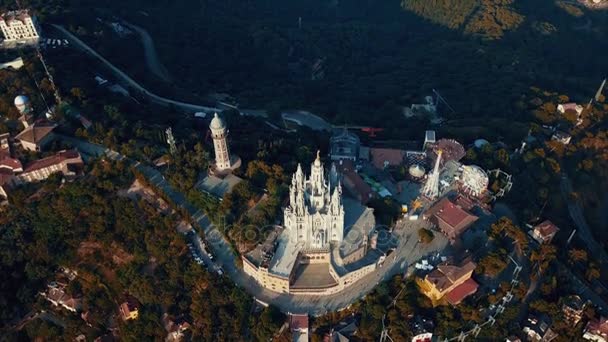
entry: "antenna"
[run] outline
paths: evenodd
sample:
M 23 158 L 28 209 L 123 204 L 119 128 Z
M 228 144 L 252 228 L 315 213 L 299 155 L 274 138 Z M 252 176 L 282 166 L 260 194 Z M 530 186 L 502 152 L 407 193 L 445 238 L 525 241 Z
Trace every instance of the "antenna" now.
M 42 64 L 45 70 L 47 76 L 50 82 L 53 89 L 55 98 L 58 105 L 62 102 L 62 100 L 60 94 L 52 76 L 48 69 L 42 54 L 38 46 L 37 45 L 36 50 L 38 57 Z
M 299 17 L 298 21 L 298 25 L 299 29 L 302 29 L 302 17 Z
M 437 96 L 436 105 L 435 103 L 436 107 L 439 103 L 439 101 L 440 101 L 445 104 L 448 108 L 449 109 L 450 109 L 452 113 L 455 113 L 455 111 L 448 103 L 439 93 L 439 92 L 434 89 L 432 89 L 433 93 Z
M 170 148 L 170 152 L 172 155 L 176 155 L 177 151 L 176 142 L 173 135 L 171 126 L 166 130 L 167 142 L 168 143 Z

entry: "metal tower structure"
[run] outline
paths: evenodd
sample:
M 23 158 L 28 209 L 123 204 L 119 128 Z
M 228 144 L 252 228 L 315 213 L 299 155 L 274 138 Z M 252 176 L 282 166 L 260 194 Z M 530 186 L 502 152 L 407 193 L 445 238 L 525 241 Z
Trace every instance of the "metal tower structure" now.
M 167 143 L 168 143 L 170 148 L 170 152 L 172 155 L 176 155 L 177 151 L 176 142 L 172 132 L 172 128 L 170 126 L 166 131 L 166 137 Z
M 39 48 L 37 46 L 36 49 L 37 55 L 42 64 L 53 89 L 55 98 L 57 103 L 57 105 L 61 104 L 62 100 L 59 92 L 57 87 L 56 86 L 53 78 L 49 70 L 48 69 L 42 54 Z
M 439 174 L 440 164 L 442 156 L 442 152 L 443 151 L 439 150 L 437 155 L 437 159 L 433 171 L 429 176 L 425 184 L 422 192 L 424 196 L 432 200 L 436 199 L 439 195 Z
M 607 79 L 604 79 L 602 83 L 598 89 L 594 98 L 590 99 L 590 100 L 586 108 L 588 110 L 595 99 L 595 102 L 599 102 L 599 99 L 602 94 L 604 88 L 606 83 Z
M 455 111 L 448 103 L 439 93 L 439 92 L 434 89 L 432 89 L 432 92 L 436 95 L 436 99 L 435 106 L 437 109 L 440 101 L 441 102 L 446 105 L 446 106 L 454 115 Z

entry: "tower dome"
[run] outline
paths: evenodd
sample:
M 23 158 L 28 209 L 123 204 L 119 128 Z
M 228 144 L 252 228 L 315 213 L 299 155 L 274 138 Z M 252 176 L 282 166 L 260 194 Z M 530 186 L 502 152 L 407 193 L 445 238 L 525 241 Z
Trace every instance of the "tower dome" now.
M 213 119 L 212 119 L 209 127 L 213 130 L 220 130 L 225 128 L 226 127 L 225 122 L 221 119 L 217 113 L 215 113 Z
M 27 108 L 29 108 L 29 104 L 30 104 L 28 97 L 24 95 L 18 95 L 14 100 L 14 104 L 21 113 L 23 113 L 27 111 Z

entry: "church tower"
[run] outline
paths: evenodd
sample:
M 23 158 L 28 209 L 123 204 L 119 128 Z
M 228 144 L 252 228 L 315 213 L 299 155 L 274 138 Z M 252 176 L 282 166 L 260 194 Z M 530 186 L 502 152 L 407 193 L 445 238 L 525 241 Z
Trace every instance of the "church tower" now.
M 215 154 L 216 170 L 221 171 L 226 170 L 231 168 L 231 162 L 230 155 L 227 142 L 227 130 L 225 122 L 215 112 L 214 117 L 211 121 L 209 128 L 210 128 L 212 138 L 213 138 Z

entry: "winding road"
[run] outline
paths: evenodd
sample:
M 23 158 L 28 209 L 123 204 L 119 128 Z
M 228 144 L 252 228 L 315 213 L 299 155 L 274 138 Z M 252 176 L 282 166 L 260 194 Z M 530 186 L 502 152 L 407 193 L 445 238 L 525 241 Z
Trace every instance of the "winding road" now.
M 115 66 L 81 40 L 60 25 L 52 24 L 53 27 L 66 36 L 66 37 L 73 45 L 82 49 L 99 60 L 111 70 L 116 77 L 133 89 L 139 92 L 143 96 L 148 98 L 151 102 L 168 107 L 172 106 L 188 112 L 203 112 L 207 113 L 220 112 L 221 110 L 217 108 L 193 104 L 169 99 L 150 92 L 134 80 L 121 70 Z

